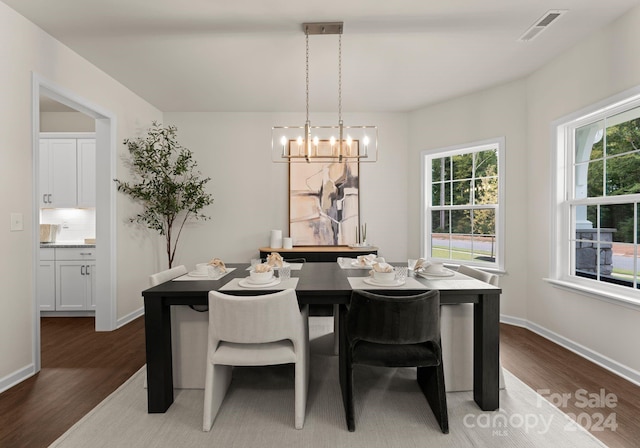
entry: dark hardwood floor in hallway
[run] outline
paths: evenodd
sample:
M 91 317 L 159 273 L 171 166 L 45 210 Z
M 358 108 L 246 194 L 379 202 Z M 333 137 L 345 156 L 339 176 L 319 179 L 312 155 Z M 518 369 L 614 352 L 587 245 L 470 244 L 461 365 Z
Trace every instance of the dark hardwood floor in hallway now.
M 144 364 L 144 322 L 142 317 L 113 332 L 94 332 L 94 318 L 42 318 L 42 370 L 35 376 L 0 394 L 0 448 L 43 448 L 49 445 L 118 387 Z M 577 415 L 588 412 L 593 426 L 595 413 L 615 413 L 617 426 L 616 430 L 592 431 L 594 435 L 611 447 L 636 447 L 640 436 L 638 417 L 640 413 L 640 388 L 569 351 L 523 328 L 501 324 L 501 357 L 503 366 L 535 390 L 549 389 L 549 394 L 573 394 L 562 410 Z M 602 388 L 617 397 L 616 408 L 578 408 L 575 394 L 580 390 L 599 394 Z
M 47 447 L 70 427 L 109 395 L 145 364 L 144 321 L 141 317 L 125 326 L 112 332 L 95 332 L 94 318 L 48 318 L 41 318 L 42 368 L 40 372 L 27 380 L 0 394 L 0 448 L 34 448 Z

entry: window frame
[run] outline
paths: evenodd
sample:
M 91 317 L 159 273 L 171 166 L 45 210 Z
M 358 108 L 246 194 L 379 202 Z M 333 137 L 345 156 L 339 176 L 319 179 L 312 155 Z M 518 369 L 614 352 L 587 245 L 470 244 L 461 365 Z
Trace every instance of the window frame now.
M 480 262 L 471 260 L 463 264 L 476 267 L 486 271 L 505 273 L 504 255 L 505 239 L 505 204 L 504 200 L 505 182 L 505 136 L 450 146 L 421 151 L 421 231 L 420 256 L 454 266 L 461 265 L 460 260 L 449 258 L 431 258 L 431 236 L 432 232 L 431 213 L 433 209 L 431 187 L 432 183 L 431 160 L 441 158 L 481 151 L 497 147 L 497 162 L 498 200 L 496 205 L 483 204 L 463 206 L 451 205 L 451 210 L 462 209 L 485 209 L 490 208 L 495 210 L 495 262 Z
M 623 286 L 573 275 L 575 263 L 575 246 L 571 243 L 575 238 L 576 227 L 572 209 L 575 205 L 608 205 L 612 204 L 640 202 L 640 194 L 616 195 L 593 198 L 575 198 L 574 141 L 575 130 L 581 127 L 635 108 L 640 107 L 640 87 L 636 87 L 586 107 L 551 123 L 552 199 L 549 277 L 544 280 L 558 287 L 599 299 L 640 310 L 640 289 L 627 286 Z

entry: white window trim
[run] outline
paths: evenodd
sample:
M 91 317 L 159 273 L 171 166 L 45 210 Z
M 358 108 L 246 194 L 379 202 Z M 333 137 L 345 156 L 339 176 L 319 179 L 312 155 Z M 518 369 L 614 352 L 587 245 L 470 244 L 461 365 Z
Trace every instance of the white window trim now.
M 640 309 L 640 290 L 633 288 L 595 281 L 571 275 L 571 265 L 570 246 L 571 234 L 570 211 L 568 202 L 573 175 L 566 169 L 572 162 L 572 153 L 568 146 L 571 139 L 570 130 L 592 121 L 596 115 L 611 115 L 640 106 L 640 85 L 603 100 L 551 122 L 551 177 L 552 185 L 550 201 L 552 205 L 551 212 L 549 276 L 544 280 L 556 287 L 629 308 Z M 616 202 L 619 198 L 611 200 Z
M 480 141 L 421 151 L 421 198 L 420 231 L 421 242 L 420 247 L 420 257 L 430 258 L 427 254 L 431 254 L 430 243 L 427 234 L 431 232 L 431 228 L 427 229 L 427 213 L 430 207 L 431 195 L 426 194 L 428 188 L 430 192 L 431 176 L 431 171 L 427 164 L 427 157 L 439 154 L 450 156 L 467 152 L 476 148 L 484 146 L 498 146 L 498 205 L 494 207 L 496 211 L 496 261 L 491 264 L 485 263 L 481 264 L 470 262 L 465 264 L 487 271 L 499 273 L 505 273 L 504 261 L 505 231 L 505 166 L 505 154 L 506 150 L 505 137 L 497 137 Z M 449 259 L 441 259 L 446 265 L 458 266 Z

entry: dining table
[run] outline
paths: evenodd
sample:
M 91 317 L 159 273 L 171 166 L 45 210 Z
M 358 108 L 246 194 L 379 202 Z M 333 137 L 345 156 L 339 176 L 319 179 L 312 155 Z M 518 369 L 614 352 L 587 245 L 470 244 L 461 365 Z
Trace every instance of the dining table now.
M 291 270 L 291 278 L 273 286 L 244 288 L 237 286 L 249 276 L 249 263 L 227 263 L 230 272 L 220 278 L 196 278 L 189 281 L 168 281 L 143 291 L 146 349 L 148 413 L 165 413 L 173 403 L 174 393 L 172 366 L 171 306 L 208 305 L 208 291 L 216 290 L 235 295 L 251 295 L 271 293 L 281 290 L 287 284 L 294 287 L 300 304 L 321 305 L 340 305 L 342 315 L 350 301 L 353 289 L 369 289 L 376 293 L 394 295 L 414 294 L 433 289 L 439 290 L 441 305 L 467 303 L 473 304 L 473 399 L 484 412 L 499 409 L 499 348 L 500 288 L 453 271 L 447 276 L 417 276 L 410 270 L 403 286 L 383 286 L 372 284 L 369 280 L 369 269 L 359 269 L 337 262 L 306 262 L 298 269 Z M 405 263 L 389 263 L 398 266 L 407 266 Z

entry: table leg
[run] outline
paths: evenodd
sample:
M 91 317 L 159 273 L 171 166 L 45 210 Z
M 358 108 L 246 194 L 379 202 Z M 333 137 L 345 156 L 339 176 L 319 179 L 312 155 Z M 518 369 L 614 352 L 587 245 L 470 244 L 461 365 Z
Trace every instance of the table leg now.
M 479 302 L 474 305 L 474 399 L 481 409 L 487 411 L 499 409 L 499 330 L 500 296 L 496 294 L 486 294 L 481 296 Z
M 171 326 L 170 307 L 162 304 L 162 297 L 145 297 L 145 333 L 146 347 L 147 379 L 148 413 L 164 413 L 171 405 L 173 401 L 172 356 L 171 337 Z

